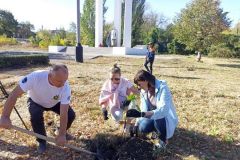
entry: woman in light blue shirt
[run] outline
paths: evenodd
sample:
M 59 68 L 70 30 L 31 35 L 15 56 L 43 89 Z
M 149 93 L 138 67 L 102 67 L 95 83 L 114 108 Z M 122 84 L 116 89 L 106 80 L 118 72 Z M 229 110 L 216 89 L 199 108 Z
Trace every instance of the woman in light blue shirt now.
M 143 133 L 147 133 L 155 131 L 158 133 L 160 141 L 157 146 L 161 148 L 165 148 L 166 146 L 167 140 L 173 136 L 175 129 L 178 123 L 178 120 L 175 108 L 173 102 L 171 93 L 165 81 L 156 79 L 152 74 L 144 70 L 140 70 L 135 76 L 134 83 L 138 85 L 141 89 L 141 104 L 140 106 L 141 112 L 133 109 L 127 111 L 127 117 L 140 117 L 137 124 L 139 131 Z

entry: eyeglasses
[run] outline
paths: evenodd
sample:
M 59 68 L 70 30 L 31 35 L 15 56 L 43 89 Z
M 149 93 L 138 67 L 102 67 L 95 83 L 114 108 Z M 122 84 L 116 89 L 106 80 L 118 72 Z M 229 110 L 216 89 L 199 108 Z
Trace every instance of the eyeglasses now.
M 112 82 L 113 80 L 118 81 L 121 79 L 119 78 L 111 78 Z

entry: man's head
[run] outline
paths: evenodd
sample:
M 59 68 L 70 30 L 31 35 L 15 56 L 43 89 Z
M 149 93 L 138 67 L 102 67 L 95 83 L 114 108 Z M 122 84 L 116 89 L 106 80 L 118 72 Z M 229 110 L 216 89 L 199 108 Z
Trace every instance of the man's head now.
M 64 86 L 64 85 L 68 78 L 68 69 L 66 65 L 53 65 L 51 69 L 50 70 L 49 80 L 51 84 L 52 85 L 56 87 L 60 87 Z

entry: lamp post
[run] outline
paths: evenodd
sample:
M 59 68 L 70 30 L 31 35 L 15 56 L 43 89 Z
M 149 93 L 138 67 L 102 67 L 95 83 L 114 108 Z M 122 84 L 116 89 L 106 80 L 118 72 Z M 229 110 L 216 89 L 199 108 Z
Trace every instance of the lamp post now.
M 77 31 L 76 35 L 77 34 L 76 38 L 77 38 L 76 50 L 75 54 L 75 58 L 76 62 L 84 63 L 83 62 L 83 48 L 80 42 L 80 17 L 81 19 L 80 14 L 80 0 L 77 0 Z

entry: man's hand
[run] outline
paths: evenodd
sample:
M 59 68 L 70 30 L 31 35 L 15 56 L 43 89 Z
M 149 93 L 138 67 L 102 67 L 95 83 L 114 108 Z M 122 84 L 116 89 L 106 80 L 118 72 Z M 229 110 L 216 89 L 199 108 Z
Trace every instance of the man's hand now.
M 102 112 L 104 120 L 108 120 L 108 112 L 106 108 L 102 108 Z
M 59 135 L 54 139 L 56 140 L 56 144 L 60 146 L 64 146 L 66 144 L 67 140 L 66 139 L 66 135 Z
M 145 112 L 139 112 L 138 110 L 134 109 L 129 109 L 126 114 L 127 117 L 133 117 L 137 118 L 140 117 L 144 117 L 145 116 Z
M 0 128 L 10 129 L 12 126 L 12 125 L 11 121 L 9 117 L 4 117 L 2 116 L 0 120 Z

